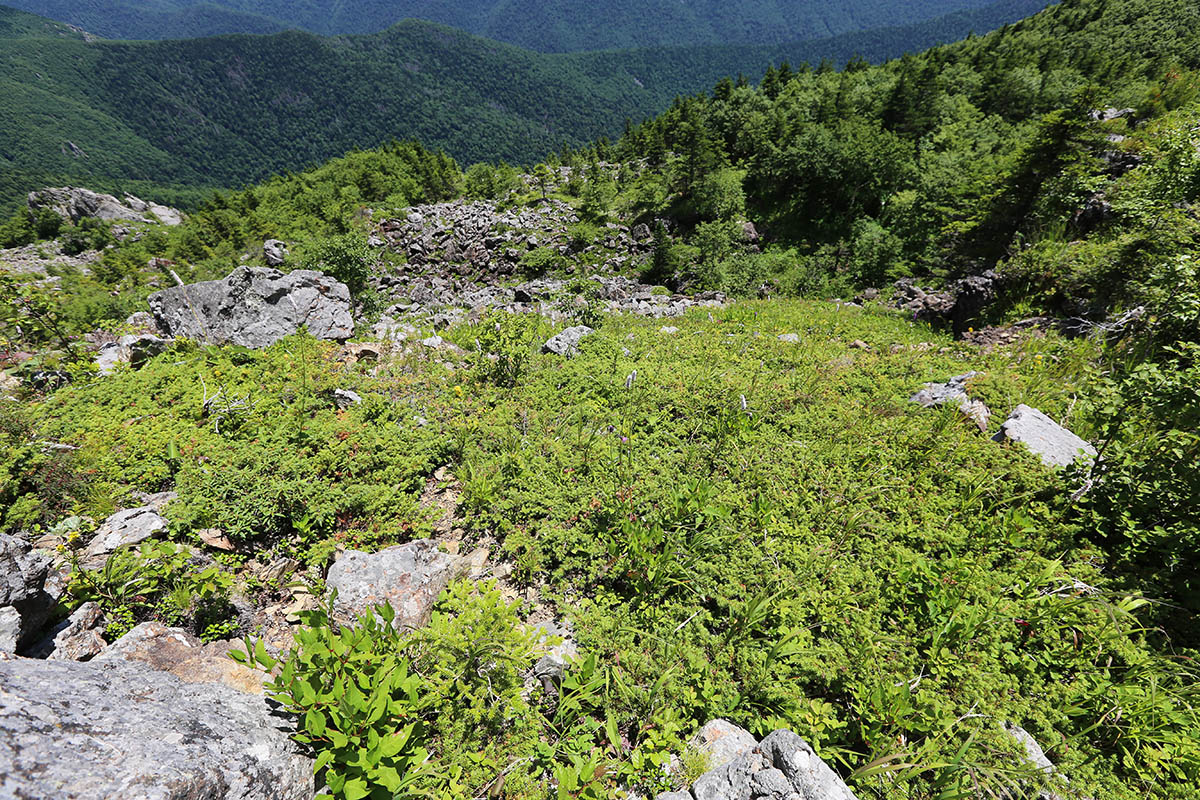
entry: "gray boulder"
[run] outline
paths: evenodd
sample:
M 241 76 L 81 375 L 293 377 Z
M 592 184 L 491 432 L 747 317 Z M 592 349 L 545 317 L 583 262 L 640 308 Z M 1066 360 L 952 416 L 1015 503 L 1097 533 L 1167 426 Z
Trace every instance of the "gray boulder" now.
M 593 333 L 593 329 L 583 324 L 565 329 L 548 340 L 543 346 L 542 351 L 568 357 L 575 355 L 578 351 L 579 344 L 583 338 Z
M 1021 442 L 1032 452 L 1040 457 L 1047 467 L 1066 467 L 1081 458 L 1095 459 L 1097 450 L 1086 441 L 1056 423 L 1037 409 L 1021 404 L 1013 410 L 994 438 L 999 442 Z
M 286 243 L 280 240 L 274 239 L 269 239 L 264 242 L 263 249 L 264 258 L 269 267 L 277 267 L 284 264 L 289 253 Z
M 89 566 L 102 565 L 109 555 L 120 548 L 136 545 L 165 532 L 168 527 L 167 520 L 160 515 L 159 508 L 149 505 L 115 512 L 100 525 L 92 539 L 82 553 L 82 561 Z
M 696 800 L 856 800 L 856 796 L 830 767 L 822 761 L 802 738 L 787 730 L 777 730 L 766 737 L 756 746 L 723 765 L 707 772 L 694 782 L 690 796 Z M 658 800 L 682 800 L 690 795 L 682 791 L 659 796 Z
M 338 591 L 333 613 L 340 623 L 349 623 L 372 608 L 386 602 L 397 612 L 392 625 L 397 629 L 418 628 L 427 623 L 438 596 L 458 574 L 460 558 L 440 551 L 435 541 L 424 539 L 385 549 L 372 554 L 358 551 L 347 551 L 330 567 L 327 578 L 328 589 Z
M 347 339 L 353 334 L 354 324 L 351 316 L 349 291 L 345 285 L 319 272 L 302 269 L 285 274 L 274 269 L 242 266 L 223 279 L 170 288 L 149 296 L 149 305 L 161 330 L 173 336 L 182 336 L 214 344 L 230 343 L 252 348 L 262 348 L 298 331 L 303 326 L 316 338 L 331 340 Z
M 225 685 L 189 683 L 140 663 L 121 660 L 81 662 L 13 659 L 0 661 L 0 797 L 103 799 L 180 800 L 191 798 L 242 800 L 310 800 L 314 794 L 312 763 L 289 737 L 291 722 L 272 713 L 263 697 L 239 692 Z
M 361 405 L 363 401 L 362 397 L 352 390 L 347 390 L 338 388 L 334 390 L 333 394 L 334 402 L 338 409 L 344 410 L 356 405 Z
M 13 606 L 0 607 L 0 654 L 14 654 L 20 642 L 22 630 L 22 618 L 20 612 Z

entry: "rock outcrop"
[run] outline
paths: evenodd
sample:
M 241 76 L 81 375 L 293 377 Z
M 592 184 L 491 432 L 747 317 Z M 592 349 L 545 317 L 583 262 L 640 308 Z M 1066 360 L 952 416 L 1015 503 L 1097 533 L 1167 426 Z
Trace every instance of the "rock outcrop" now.
M 435 541 L 424 539 L 388 548 L 372 554 L 358 551 L 347 551 L 330 567 L 327 578 L 327 587 L 338 592 L 333 609 L 338 622 L 349 623 L 367 611 L 385 602 L 397 611 L 392 625 L 398 629 L 422 627 L 427 623 L 437 598 L 459 571 L 460 558 L 440 551 Z
M 134 798 L 141 800 L 311 800 L 315 792 L 311 761 L 289 737 L 290 721 L 272 713 L 265 699 L 214 683 L 185 683 L 175 676 L 134 661 L 95 659 L 89 662 L 8 659 L 0 660 L 0 797 L 99 800 Z
M 1065 467 L 1082 458 L 1094 459 L 1098 453 L 1093 446 L 1067 429 L 1057 424 L 1042 412 L 1022 403 L 1012 411 L 995 437 L 996 441 L 1003 442 L 1007 441 L 1023 443 L 1030 451 L 1039 456 L 1044 464 L 1050 467 Z
M 48 209 L 75 224 L 86 217 L 107 221 L 156 222 L 172 226 L 181 224 L 184 216 L 176 209 L 143 200 L 128 194 L 121 200 L 111 195 L 99 193 L 78 187 L 45 188 L 29 193 L 27 200 L 30 209 Z
M 354 329 L 348 289 L 345 285 L 319 272 L 299 270 L 286 274 L 270 268 L 240 267 L 224 279 L 170 288 L 149 296 L 150 308 L 160 329 L 172 336 L 182 336 L 213 344 L 230 343 L 252 348 L 266 347 L 304 327 L 314 337 L 330 340 L 350 338 Z
M 956 335 L 961 335 L 976 323 L 985 308 L 996 299 L 998 277 L 995 272 L 988 270 L 978 275 L 974 275 L 952 282 L 943 290 L 939 291 L 922 289 L 910 279 L 900 279 L 895 284 L 895 304 L 900 308 L 911 313 L 916 319 L 950 324 Z

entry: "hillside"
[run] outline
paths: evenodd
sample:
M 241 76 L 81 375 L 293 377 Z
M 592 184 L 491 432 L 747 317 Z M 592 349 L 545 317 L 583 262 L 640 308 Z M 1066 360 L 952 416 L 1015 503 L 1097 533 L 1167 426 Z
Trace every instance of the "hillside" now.
M 619 133 L 624 119 L 638 120 L 665 109 L 674 97 L 707 88 L 726 74 L 759 73 L 770 63 L 847 59 L 856 54 L 877 59 L 1000 25 L 1038 6 L 1038 0 L 1008 0 L 980 11 L 954 15 L 920 25 L 779 47 L 718 46 L 544 56 L 427 23 L 407 22 L 371 36 L 325 39 L 296 31 L 263 38 L 241 36 L 149 43 L 20 38 L 0 40 L 0 84 L 7 101 L 0 113 L 0 188 L 7 203 L 36 186 L 73 180 L 153 194 L 151 184 L 189 187 L 238 185 L 396 138 L 412 138 L 445 150 L 463 162 L 503 160 L 528 163 L 556 149 Z M 0 17 L 30 30 L 32 17 L 0 9 Z M 156 196 L 169 202 L 177 198 L 170 191 Z
M 985 7 L 989 0 L 904 0 L 895 3 L 876 0 L 756 0 L 732 4 L 707 0 L 687 4 L 662 0 L 648 2 L 559 0 L 532 3 L 528 0 L 470 0 L 464 3 L 441 0 L 373 0 L 284 2 L 273 0 L 92 0 L 84 4 L 70 0 L 15 0 L 9 4 L 20 9 L 77 25 L 95 34 L 114 39 L 153 39 L 188 38 L 226 33 L 271 33 L 296 28 L 323 35 L 375 33 L 409 18 L 436 22 L 492 39 L 543 52 L 566 52 L 605 49 L 728 43 L 737 44 L 780 43 L 920 22 L 954 12 Z
M 756 84 L 729 76 L 640 124 L 527 167 L 456 161 L 416 142 L 394 142 L 208 197 L 182 217 L 139 201 L 64 187 L 41 192 L 0 225 L 0 729 L 0 775 L 18 796 L 55 797 L 84 777 L 78 800 L 178 790 L 222 800 L 714 800 L 1200 800 L 1200 129 L 1200 0 L 1068 0 L 1010 26 L 876 65 L 773 65 Z M 448 46 L 474 41 L 442 30 Z

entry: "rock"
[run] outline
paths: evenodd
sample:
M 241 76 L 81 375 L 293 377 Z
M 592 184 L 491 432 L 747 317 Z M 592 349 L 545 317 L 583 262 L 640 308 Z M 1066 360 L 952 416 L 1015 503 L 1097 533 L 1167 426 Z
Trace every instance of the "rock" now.
M 799 343 L 801 340 L 798 334 L 791 333 L 781 334 L 776 338 L 780 341 L 787 343 Z
M 345 285 L 319 272 L 302 269 L 285 274 L 274 269 L 241 266 L 224 279 L 175 287 L 150 295 L 149 305 L 161 330 L 173 336 L 183 336 L 213 344 L 230 343 L 252 348 L 266 347 L 304 327 L 315 338 L 338 340 L 349 338 L 353 333 L 349 291 Z
M 648 225 L 644 223 L 639 223 L 632 228 L 631 235 L 634 240 L 638 242 L 646 242 L 652 238 L 652 234 Z
M 21 385 L 21 380 L 0 370 L 0 397 L 15 397 Z
M 949 403 L 956 405 L 961 413 L 975 424 L 981 431 L 986 432 L 991 412 L 982 401 L 972 400 L 968 396 L 966 386 L 967 382 L 982 373 L 973 371 L 950 378 L 945 384 L 928 383 L 919 391 L 909 398 L 910 402 L 916 403 L 928 408 Z
M 20 613 L 14 606 L 0 607 L 0 654 L 11 654 L 16 652 L 21 638 L 22 618 Z
M 14 653 L 39 631 L 51 613 L 61 589 L 47 590 L 50 559 L 44 552 L 33 549 L 25 539 L 0 533 L 0 653 Z
M 211 683 L 222 684 L 243 693 L 262 694 L 264 682 L 268 677 L 265 673 L 234 661 L 227 654 L 238 645 L 228 642 L 216 642 L 206 645 L 183 629 L 169 627 L 159 622 L 152 621 L 138 625 L 101 652 L 94 660 L 99 662 L 114 661 L 142 662 L 159 671 L 169 673 L 187 683 Z
M 753 223 L 747 220 L 740 223 L 740 230 L 743 241 L 749 243 L 756 243 L 759 239 L 759 234 Z
M 660 332 L 670 335 L 675 334 L 679 332 L 679 328 L 674 326 L 664 326 L 660 328 Z
M 1065 784 L 1069 783 L 1066 777 L 1059 773 L 1032 735 L 1019 726 L 1005 722 L 1002 727 L 1024 749 L 1024 759 L 1027 765 L 1048 778 L 1056 778 Z M 1038 792 L 1038 800 L 1063 800 L 1062 796 L 1048 789 Z
M 865 351 L 872 351 L 871 345 L 862 340 L 855 340 L 848 346 L 853 349 L 857 349 Z
M 777 730 L 752 747 L 721 766 L 710 770 L 695 781 L 690 794 L 681 792 L 665 795 L 671 798 L 693 798 L 697 800 L 856 800 L 855 796 L 837 774 L 821 760 L 802 738 L 787 730 Z M 746 741 L 739 735 L 739 747 Z
M 277 267 L 282 265 L 286 262 L 289 251 L 285 242 L 275 239 L 267 239 L 263 245 L 263 254 L 266 264 L 271 267 Z
M 458 571 L 459 558 L 440 551 L 434 541 L 426 539 L 384 549 L 373 554 L 357 551 L 348 551 L 329 568 L 327 587 L 338 592 L 333 611 L 339 622 L 350 623 L 365 612 L 385 602 L 396 610 L 393 628 L 419 628 L 428 622 L 434 603 Z
M 198 538 L 206 545 L 215 549 L 226 551 L 234 551 L 237 546 L 219 529 L 212 528 L 195 531 Z
M 101 347 L 97 354 L 95 361 L 102 375 L 111 375 L 118 364 L 128 363 L 135 368 L 140 366 L 151 358 L 163 352 L 172 342 L 151 334 L 124 335 L 116 342 L 107 343 Z
M 550 647 L 548 651 L 530 670 L 530 676 L 541 682 L 547 690 L 552 690 L 552 683 L 559 680 L 564 676 L 571 661 L 578 656 L 578 647 L 572 636 L 572 632 L 568 623 L 559 624 L 552 621 L 539 626 L 543 632 L 542 639 L 543 644 L 549 637 L 557 637 L 561 639 L 559 643 Z
M 103 627 L 103 611 L 96 602 L 89 602 L 82 605 L 56 630 L 41 643 L 32 649 L 31 655 L 52 660 L 87 661 L 100 653 L 107 645 L 102 635 Z
M 1095 193 L 1086 199 L 1084 203 L 1072 216 L 1072 223 L 1081 234 L 1086 235 L 1108 222 L 1114 217 L 1114 209 L 1111 203 L 1106 200 L 1104 193 Z
M 708 722 L 699 729 L 688 742 L 688 747 L 708 755 L 708 769 L 715 769 L 731 762 L 740 756 L 753 750 L 758 741 L 747 731 L 723 719 L 716 719 Z
M 1095 459 L 1097 450 L 1086 441 L 1056 423 L 1037 409 L 1021 404 L 1012 411 L 994 438 L 999 442 L 1009 441 L 1024 443 L 1029 450 L 1040 457 L 1045 465 L 1051 467 L 1065 467 L 1084 457 Z
M 333 395 L 335 404 L 339 410 L 344 410 L 352 406 L 361 405 L 363 401 L 362 397 L 352 390 L 339 389 L 334 390 Z
M 50 560 L 44 553 L 34 550 L 28 542 L 19 537 L 0 533 L 0 606 L 11 606 L 35 597 L 41 592 L 49 568 Z
M 592 328 L 584 325 L 580 325 L 565 329 L 548 340 L 542 347 L 542 352 L 555 354 L 568 357 L 575 355 L 578 351 L 578 346 L 582 339 L 594 332 Z
M 152 314 L 146 311 L 138 311 L 128 316 L 125 321 L 125 325 L 138 331 L 138 332 L 156 334 L 159 332 L 156 322 Z
M 216 684 L 187 684 L 174 676 L 137 662 L 95 659 L 88 663 L 13 659 L 0 662 L 0 796 L 36 798 L 175 800 L 202 798 L 209 800 L 311 800 L 315 791 L 311 761 L 289 737 L 291 722 L 272 713 L 264 698 Z
M 102 565 L 109 555 L 120 548 L 136 545 L 166 531 L 168 527 L 167 522 L 152 505 L 118 511 L 101 523 L 94 536 L 82 553 L 83 561 L 89 566 Z
M 442 346 L 444 341 L 442 337 L 434 335 L 421 340 L 422 345 L 428 348 L 435 349 Z
M 130 195 L 123 201 L 113 196 L 75 187 L 45 188 L 29 193 L 27 200 L 30 209 L 48 209 L 75 224 L 86 217 L 109 221 L 162 222 L 169 225 L 178 225 L 182 220 L 182 216 L 177 210 L 144 202 Z

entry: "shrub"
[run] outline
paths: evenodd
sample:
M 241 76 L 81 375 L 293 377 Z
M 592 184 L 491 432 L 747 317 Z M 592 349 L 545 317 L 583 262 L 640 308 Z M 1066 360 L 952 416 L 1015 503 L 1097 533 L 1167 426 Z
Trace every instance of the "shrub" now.
M 319 271 L 345 284 L 353 297 L 357 297 L 366 289 L 374 258 L 368 245 L 361 235 L 353 233 L 330 237 L 322 240 L 308 251 L 303 261 L 304 268 Z
M 539 314 L 513 314 L 502 312 L 491 312 L 479 324 L 476 340 L 477 347 L 474 360 L 474 374 L 477 379 L 500 386 L 513 387 L 520 380 L 530 361 L 534 344 L 541 336 L 546 326 L 544 321 Z

